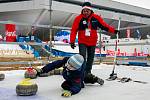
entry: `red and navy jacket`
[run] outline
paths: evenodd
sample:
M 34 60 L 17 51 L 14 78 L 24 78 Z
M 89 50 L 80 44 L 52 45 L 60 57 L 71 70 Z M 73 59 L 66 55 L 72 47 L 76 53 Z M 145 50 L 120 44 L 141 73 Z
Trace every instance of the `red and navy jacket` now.
M 70 43 L 74 43 L 76 38 L 77 32 L 78 34 L 78 43 L 80 44 L 84 44 L 88 46 L 96 46 L 98 36 L 97 35 L 97 29 L 99 28 L 108 32 L 115 33 L 115 29 L 113 27 L 109 25 L 105 22 L 104 21 L 101 17 L 102 16 L 98 16 L 97 14 L 92 13 L 89 18 L 85 18 L 83 14 L 78 15 L 75 19 L 72 26 L 70 37 Z M 85 36 L 85 33 L 86 29 L 90 29 L 90 36 Z
M 56 68 L 60 68 L 60 67 L 64 66 L 63 73 L 62 72 L 63 77 L 65 80 L 66 81 L 70 84 L 71 84 L 70 89 L 69 87 L 69 92 L 70 90 L 72 94 L 76 94 L 76 93 L 80 92 L 81 88 L 81 80 L 83 77 L 82 70 L 78 70 L 70 71 L 72 70 L 69 71 L 66 69 L 65 64 L 66 64 L 68 59 L 69 59 L 69 57 L 65 57 L 65 58 L 61 60 L 57 60 L 53 62 L 48 64 L 42 68 L 42 72 L 45 73 L 47 73 L 52 70 Z

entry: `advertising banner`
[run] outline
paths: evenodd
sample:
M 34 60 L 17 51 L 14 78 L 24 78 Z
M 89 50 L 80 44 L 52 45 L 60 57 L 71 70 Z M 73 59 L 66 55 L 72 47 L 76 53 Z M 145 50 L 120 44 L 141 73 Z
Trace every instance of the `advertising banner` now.
M 6 42 L 16 42 L 16 25 L 14 24 L 5 24 L 5 28 L 6 38 Z

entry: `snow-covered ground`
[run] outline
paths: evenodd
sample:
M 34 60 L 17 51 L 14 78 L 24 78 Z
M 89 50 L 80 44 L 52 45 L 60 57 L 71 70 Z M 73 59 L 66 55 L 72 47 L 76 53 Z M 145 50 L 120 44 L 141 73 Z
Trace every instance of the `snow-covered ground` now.
M 139 80 L 148 82 L 148 84 L 144 84 L 133 82 L 122 83 L 117 80 L 111 81 L 106 81 L 105 79 L 105 83 L 102 87 L 97 84 L 87 84 L 81 91 L 81 92 L 68 98 L 66 99 L 70 100 L 149 100 L 150 96 L 149 94 L 150 92 L 150 67 L 129 66 L 120 65 L 121 66 L 116 66 L 116 71 L 118 75 L 118 77 L 129 77 L 135 80 Z M 32 79 L 32 81 L 38 84 L 38 91 L 36 95 L 32 96 L 17 96 L 15 90 L 16 86 L 20 81 L 24 79 L 24 71 L 22 70 L 17 70 L 13 71 L 4 71 L 0 73 L 5 73 L 6 78 L 2 81 L 0 81 L 0 100 L 64 100 L 67 98 L 65 98 L 61 96 L 62 90 L 60 86 L 63 80 L 62 76 L 60 75 L 55 75 L 47 77 L 39 77 L 36 79 Z M 106 65 L 102 64 L 100 65 L 93 65 L 93 68 L 92 73 L 104 79 L 108 78 L 112 70 L 112 65 Z

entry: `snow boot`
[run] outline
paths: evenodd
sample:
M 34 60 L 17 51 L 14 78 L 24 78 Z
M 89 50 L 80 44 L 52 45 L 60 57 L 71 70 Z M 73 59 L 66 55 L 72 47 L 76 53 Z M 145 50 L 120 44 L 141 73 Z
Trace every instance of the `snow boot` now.
M 104 80 L 100 78 L 98 78 L 97 81 L 98 84 L 103 85 L 104 84 Z
M 90 73 L 88 73 L 87 75 L 86 73 L 84 80 L 85 84 L 90 83 L 92 84 L 97 83 L 101 85 L 105 84 L 104 83 L 104 80 L 100 78 L 99 78 L 96 76 Z

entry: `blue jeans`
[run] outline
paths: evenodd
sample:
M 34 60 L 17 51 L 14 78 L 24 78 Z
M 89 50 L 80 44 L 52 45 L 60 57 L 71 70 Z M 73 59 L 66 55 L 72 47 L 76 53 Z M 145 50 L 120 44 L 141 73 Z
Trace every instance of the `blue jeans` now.
M 97 46 L 87 46 L 84 44 L 79 44 L 79 53 L 84 57 L 85 61 L 85 75 L 87 73 L 91 73 L 93 62 L 95 54 L 95 47 Z

